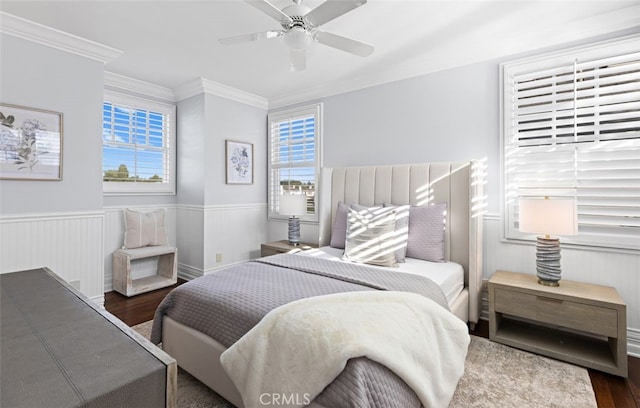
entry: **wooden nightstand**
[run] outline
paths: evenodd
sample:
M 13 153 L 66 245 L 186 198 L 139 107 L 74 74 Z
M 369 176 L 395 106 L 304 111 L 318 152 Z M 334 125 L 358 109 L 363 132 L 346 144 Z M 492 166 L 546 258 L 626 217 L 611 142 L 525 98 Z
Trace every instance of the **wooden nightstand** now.
M 500 343 L 624 377 L 627 377 L 626 305 L 614 288 L 602 286 L 562 280 L 559 287 L 549 287 L 538 284 L 536 275 L 497 271 L 489 281 L 489 307 L 490 339 Z
M 301 242 L 300 245 L 296 246 L 291 245 L 288 240 L 274 241 L 276 242 L 265 243 L 261 245 L 261 257 L 273 255 L 281 253 L 294 253 L 300 251 L 308 250 L 314 248 L 318 246 Z

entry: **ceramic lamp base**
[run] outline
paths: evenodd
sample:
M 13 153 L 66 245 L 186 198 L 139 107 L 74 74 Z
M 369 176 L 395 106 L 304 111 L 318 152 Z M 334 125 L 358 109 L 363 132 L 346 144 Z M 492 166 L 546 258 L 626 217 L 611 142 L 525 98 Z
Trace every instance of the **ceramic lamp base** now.
M 290 217 L 288 220 L 288 238 L 290 245 L 294 246 L 298 246 L 300 243 L 300 219 L 296 217 Z
M 538 283 L 547 286 L 559 286 L 559 282 L 561 278 L 560 253 L 559 238 L 552 238 L 538 237 L 536 247 L 536 269 L 537 271 Z

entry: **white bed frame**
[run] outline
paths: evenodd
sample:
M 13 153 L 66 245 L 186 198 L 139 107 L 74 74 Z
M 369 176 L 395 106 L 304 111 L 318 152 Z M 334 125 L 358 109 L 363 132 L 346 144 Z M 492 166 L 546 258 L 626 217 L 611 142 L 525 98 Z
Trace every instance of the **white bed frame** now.
M 385 203 L 419 205 L 447 202 L 448 210 L 446 220 L 447 224 L 445 240 L 446 259 L 463 265 L 465 273 L 464 289 L 449 305 L 455 315 L 472 326 L 478 321 L 481 310 L 482 272 L 482 227 L 480 210 L 482 193 L 482 170 L 476 161 L 463 162 L 447 162 L 399 165 L 334 168 L 323 168 L 319 185 L 319 226 L 320 230 L 319 245 L 328 246 L 338 201 L 371 206 Z M 200 332 L 185 326 L 165 316 L 163 322 L 163 349 L 178 361 L 178 365 L 229 401 L 238 407 L 243 407 L 241 396 L 220 364 L 219 357 L 226 349 L 221 344 Z

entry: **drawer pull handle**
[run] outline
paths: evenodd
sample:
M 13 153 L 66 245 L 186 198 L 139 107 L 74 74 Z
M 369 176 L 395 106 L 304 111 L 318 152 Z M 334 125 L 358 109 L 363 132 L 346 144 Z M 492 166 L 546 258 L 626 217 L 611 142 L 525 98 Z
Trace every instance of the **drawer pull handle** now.
M 547 297 L 541 296 L 537 296 L 537 299 L 544 301 L 552 302 L 557 303 L 561 303 L 564 301 L 561 299 L 559 299 Z

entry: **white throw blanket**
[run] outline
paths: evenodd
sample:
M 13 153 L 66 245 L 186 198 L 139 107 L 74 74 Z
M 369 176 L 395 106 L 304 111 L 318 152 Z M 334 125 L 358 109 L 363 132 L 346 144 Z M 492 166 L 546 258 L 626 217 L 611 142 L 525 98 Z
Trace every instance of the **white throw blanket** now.
M 284 305 L 271 311 L 253 328 L 221 355 L 221 363 L 239 391 L 247 408 L 266 406 L 301 407 L 308 404 L 341 373 L 349 359 L 364 356 L 389 368 L 412 388 L 425 407 L 446 407 L 453 395 L 457 384 L 463 373 L 465 360 L 470 338 L 466 325 L 454 315 L 426 297 L 414 293 L 387 291 L 365 291 L 333 294 L 304 299 Z

